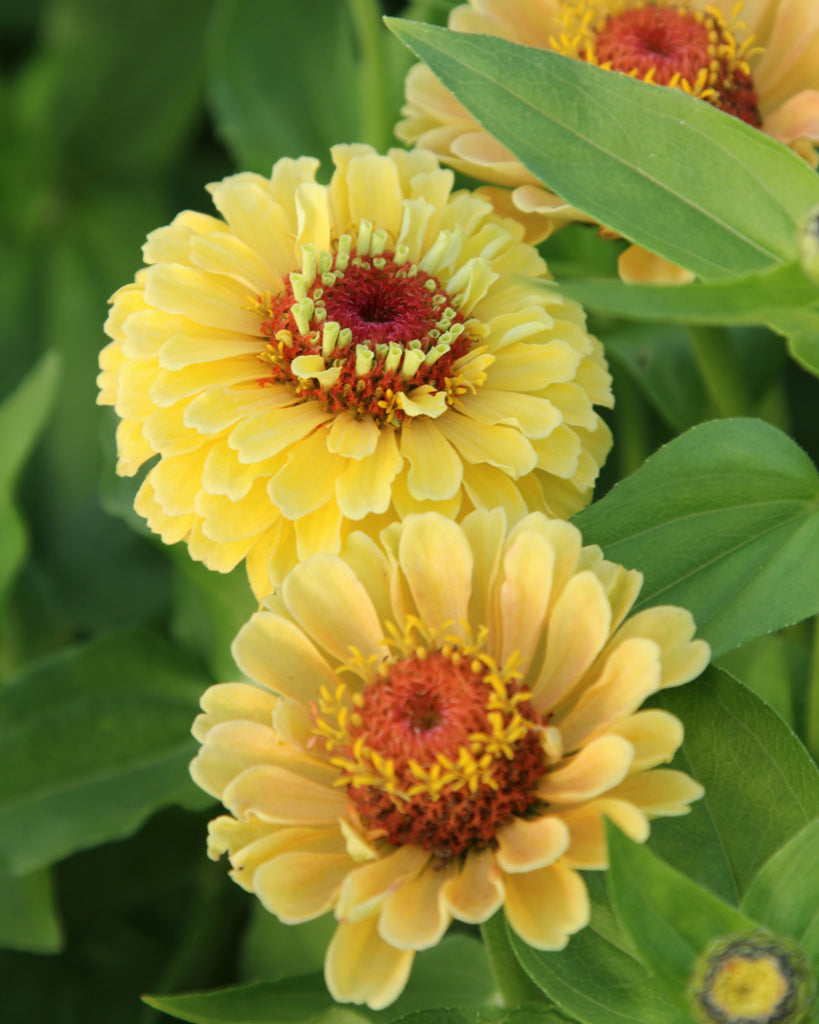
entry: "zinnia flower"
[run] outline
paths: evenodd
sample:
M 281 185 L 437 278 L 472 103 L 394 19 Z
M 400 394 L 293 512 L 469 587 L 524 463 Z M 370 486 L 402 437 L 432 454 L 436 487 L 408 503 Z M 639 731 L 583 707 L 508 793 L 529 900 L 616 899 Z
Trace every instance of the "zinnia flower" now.
M 238 634 L 232 651 L 241 670 L 258 684 L 219 684 L 206 691 L 193 732 L 203 745 L 191 768 L 196 783 L 223 802 L 230 814 L 215 818 L 209 829 L 209 856 L 229 855 L 233 878 L 285 923 L 299 923 L 333 910 L 339 924 L 326 953 L 325 978 L 334 999 L 383 1007 L 401 994 L 416 952 L 438 944 L 452 919 L 480 924 L 502 907 L 512 929 L 535 949 L 558 950 L 589 920 L 589 899 L 580 871 L 607 867 L 604 814 L 638 842 L 647 839 L 651 817 L 684 814 L 703 789 L 684 773 L 656 766 L 671 759 L 682 740 L 681 722 L 661 709 L 636 710 L 657 689 L 688 682 L 702 671 L 710 655 L 687 610 L 658 606 L 626 618 L 641 586 L 641 574 L 608 562 L 568 523 L 533 512 L 508 531 L 503 509 L 474 511 L 459 524 L 434 512 L 410 516 L 382 532 L 382 548 L 361 532 L 350 533 L 340 555 L 318 555 L 297 566 Z
M 549 49 L 654 83 L 680 88 L 760 129 L 793 148 L 815 167 L 818 159 L 813 145 L 819 141 L 819 5 L 812 0 L 679 0 L 472 0 L 451 10 L 448 27 L 456 31 L 489 34 L 541 49 Z M 499 210 L 517 211 L 527 226 L 527 239 L 538 242 L 567 221 L 589 219 L 544 188 L 503 145 L 490 136 L 424 65 L 418 64 L 407 74 L 405 116 L 395 129 L 400 139 L 434 151 L 443 161 L 480 180 L 513 189 L 511 196 L 497 189 L 489 189 Z M 620 259 L 621 276 L 628 280 L 691 278 L 690 273 L 640 248 L 631 246 Z
M 453 177 L 430 153 L 395 150 L 382 157 L 365 145 L 334 147 L 335 171 L 328 186 L 316 183 L 317 159 L 279 160 L 270 179 L 246 172 L 209 187 L 222 219 L 189 211 L 150 235 L 143 253 L 149 266 L 115 295 L 106 330 L 114 340 L 101 353 L 100 403 L 114 405 L 119 416 L 117 473 L 132 476 L 151 456 L 160 455 L 138 492 L 135 507 L 167 544 L 185 539 L 193 557 L 223 572 L 245 559 L 257 597 L 266 593 L 297 561 L 320 551 L 336 552 L 355 521 L 371 532 L 413 511 L 433 508 L 450 515 L 502 504 L 514 518 L 536 508 L 566 518 L 586 503 L 612 437 L 592 405 L 612 405 L 610 381 L 600 343 L 585 332 L 583 311 L 549 284 L 546 267 L 516 222 L 499 218 L 486 199 L 467 192 L 451 193 Z

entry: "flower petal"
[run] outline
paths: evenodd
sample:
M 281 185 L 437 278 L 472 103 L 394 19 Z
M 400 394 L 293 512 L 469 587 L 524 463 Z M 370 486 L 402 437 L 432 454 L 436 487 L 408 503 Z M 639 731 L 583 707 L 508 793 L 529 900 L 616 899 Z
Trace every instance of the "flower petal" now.
M 702 797 L 705 789 L 685 773 L 671 769 L 655 769 L 627 777 L 623 782 L 609 792 L 610 797 L 631 802 L 650 816 L 677 816 L 689 813 L 690 803 Z
M 506 896 L 504 908 L 509 925 L 528 945 L 540 950 L 558 950 L 564 948 L 570 936 L 585 926 L 589 921 L 590 907 L 587 889 L 578 873 L 559 862 L 535 871 L 505 875 Z
M 503 903 L 505 894 L 504 879 L 491 850 L 469 850 L 459 873 L 446 881 L 442 891 L 442 899 L 447 910 L 455 919 L 472 924 L 482 923 L 494 914 Z
M 631 765 L 634 753 L 633 747 L 622 736 L 606 735 L 594 740 L 573 757 L 543 776 L 538 783 L 536 792 L 540 798 L 550 804 L 572 804 L 595 797 L 615 786 L 625 778 Z
M 403 462 L 393 432 L 380 431 L 374 452 L 360 460 L 348 459 L 344 471 L 336 480 L 336 499 L 342 515 L 348 519 L 359 520 L 372 513 L 379 514 L 386 512 L 390 505 L 392 482 L 401 469 Z
M 457 629 L 467 620 L 471 588 L 473 556 L 463 530 L 456 524 L 435 513 L 422 516 L 415 516 L 405 521 L 399 544 L 399 560 L 414 600 L 419 618 L 426 626 L 438 631 L 448 625 Z
M 392 892 L 396 891 L 422 871 L 431 859 L 430 853 L 414 846 L 404 846 L 395 849 L 385 856 L 355 868 L 345 880 L 342 886 L 335 912 L 339 921 L 356 921 L 368 917 L 381 907 L 385 898 Z
M 635 842 L 644 842 L 648 837 L 650 829 L 647 816 L 630 802 L 605 796 L 573 808 L 560 809 L 559 816 L 568 828 L 570 836 L 569 847 L 561 860 L 568 866 L 583 870 L 601 870 L 608 867 L 608 853 L 604 822 L 606 817 Z
M 282 854 L 267 861 L 256 870 L 253 877 L 254 890 L 265 907 L 285 924 L 297 924 L 319 916 L 332 908 L 342 881 L 353 865 L 339 833 L 332 837 L 337 848 L 334 852 L 318 852 L 310 850 L 300 850 Z
M 569 844 L 569 832 L 565 825 L 559 818 L 552 815 L 545 815 L 529 820 L 514 818 L 506 825 L 500 828 L 496 837 L 498 845 L 495 856 L 498 866 L 506 873 L 530 872 L 548 866 L 564 853 Z
M 245 771 L 227 787 L 222 796 L 222 803 L 238 818 L 245 818 L 250 814 L 274 824 L 293 825 L 325 825 L 333 823 L 346 812 L 347 800 L 343 792 L 311 780 L 295 772 L 273 765 L 257 765 Z
M 430 865 L 385 898 L 380 915 L 378 929 L 382 938 L 397 949 L 418 950 L 430 948 L 440 941 L 449 925 L 451 920 L 442 897 L 442 888 L 453 872 L 454 864 L 445 867 Z
M 445 500 L 453 497 L 460 487 L 463 470 L 461 459 L 432 420 L 421 417 L 405 422 L 401 432 L 401 455 L 410 462 L 411 467 L 407 476 L 407 485 L 412 496 L 418 500 Z
M 377 919 L 373 917 L 364 920 L 340 924 L 328 946 L 325 962 L 325 982 L 332 997 L 338 1002 L 364 1003 L 374 1010 L 380 1010 L 392 1003 L 402 992 L 408 980 L 415 952 L 397 950 L 382 940 L 377 931 Z

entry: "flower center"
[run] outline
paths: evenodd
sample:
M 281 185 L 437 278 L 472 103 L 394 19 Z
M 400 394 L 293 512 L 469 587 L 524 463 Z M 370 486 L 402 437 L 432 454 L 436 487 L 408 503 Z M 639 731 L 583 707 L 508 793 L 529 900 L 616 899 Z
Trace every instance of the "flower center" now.
M 399 426 L 407 416 L 423 411 L 437 416 L 475 384 L 461 376 L 459 362 L 473 350 L 473 339 L 459 310 L 463 295 L 450 296 L 437 279 L 409 261 L 406 246 L 387 251 L 385 231 L 373 231 L 371 222 L 362 221 L 354 254 L 352 236 L 342 235 L 330 251 L 318 251 L 314 245 L 303 246 L 302 272 L 291 274 L 281 294 L 258 297 L 253 306 L 262 317 L 261 334 L 269 339 L 267 350 L 260 355 L 270 372 L 260 383 L 286 383 L 302 396 L 319 400 L 333 413 L 350 409 L 360 416 L 371 415 L 379 425 Z
M 550 40 L 553 49 L 608 69 L 616 70 L 649 82 L 679 88 L 710 103 L 755 127 L 761 126 L 757 95 L 747 60 L 753 40 L 736 19 L 742 3 L 736 4 L 730 24 L 716 7 L 710 6 L 703 11 L 691 9 L 679 0 L 573 0 L 563 5 L 563 29 L 559 38 Z
M 444 637 L 438 646 L 417 622 L 410 622 L 405 636 L 391 641 L 398 649 L 395 657 L 385 660 L 361 692 L 351 693 L 342 682 L 333 695 L 323 690 L 315 716 L 315 734 L 322 739 L 341 774 L 338 784 L 347 786 L 351 810 L 369 840 L 382 838 L 394 846 L 417 845 L 445 859 L 491 844 L 499 827 L 515 816 L 523 816 L 539 803 L 533 788 L 548 766 L 541 739 L 542 723 L 511 664 L 501 669 L 481 648 L 483 640 L 471 645 L 453 637 Z

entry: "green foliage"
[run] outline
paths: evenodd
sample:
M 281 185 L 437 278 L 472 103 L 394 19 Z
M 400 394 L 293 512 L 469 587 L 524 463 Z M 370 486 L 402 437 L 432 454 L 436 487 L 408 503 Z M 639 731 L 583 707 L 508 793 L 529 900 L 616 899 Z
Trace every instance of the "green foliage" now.
M 455 33 L 435 27 L 388 19 L 389 26 L 430 68 L 492 135 L 499 139 L 536 177 L 569 203 L 626 237 L 710 280 L 751 272 L 797 257 L 797 230 L 807 210 L 819 201 L 819 182 L 804 162 L 763 134 L 679 91 L 649 85 L 555 53 L 521 46 L 495 37 Z M 689 154 L 694 147 L 697 155 L 696 173 L 691 173 Z

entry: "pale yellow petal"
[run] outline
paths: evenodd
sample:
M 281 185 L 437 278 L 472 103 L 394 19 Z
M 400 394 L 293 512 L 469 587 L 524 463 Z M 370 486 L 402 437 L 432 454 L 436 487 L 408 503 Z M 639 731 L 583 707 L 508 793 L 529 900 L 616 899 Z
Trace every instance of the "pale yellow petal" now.
M 325 982 L 332 997 L 338 1002 L 364 1003 L 374 1010 L 380 1010 L 392 1003 L 401 994 L 408 980 L 415 952 L 397 950 L 382 940 L 377 931 L 377 919 L 373 917 L 362 921 L 340 924 L 328 946 L 325 962 Z
M 549 804 L 571 804 L 591 799 L 611 789 L 625 778 L 631 766 L 634 750 L 628 741 L 617 735 L 606 735 L 594 740 L 558 767 L 542 776 L 536 787 L 537 796 Z
M 291 569 L 297 560 L 304 561 L 320 553 L 337 554 L 340 549 L 343 518 L 336 502 L 331 501 L 320 508 L 294 521 L 296 548 L 296 553 L 287 566 L 287 572 Z M 272 569 L 274 562 L 273 558 L 270 564 Z
M 352 871 L 343 882 L 335 912 L 338 920 L 342 922 L 360 920 L 371 915 L 381 907 L 385 898 L 419 874 L 431 859 L 430 853 L 417 847 L 406 846 L 395 849 L 387 855 L 359 866 Z
M 437 424 L 426 418 L 416 418 L 405 423 L 401 432 L 401 453 L 410 463 L 411 467 L 407 475 L 407 485 L 412 496 L 418 500 L 445 500 L 453 497 L 460 487 L 463 468 L 462 461 L 438 428 Z
M 246 418 L 258 413 L 294 405 L 298 399 L 288 388 L 277 386 L 253 387 L 208 390 L 192 399 L 187 407 L 184 418 L 185 424 L 196 429 L 200 434 L 209 434 L 218 433 Z
M 180 370 L 190 366 L 241 356 L 248 356 L 257 354 L 265 349 L 262 342 L 255 339 L 241 339 L 228 335 L 207 338 L 186 334 L 176 334 L 163 343 L 158 352 L 159 365 L 168 370 Z M 259 363 L 259 369 L 264 370 L 263 366 Z
M 169 406 L 185 398 L 189 398 L 209 388 L 222 388 L 254 382 L 261 376 L 259 362 L 254 353 L 220 360 L 192 365 L 176 370 L 160 369 L 149 391 L 150 399 L 160 406 Z
M 639 711 L 612 726 L 610 731 L 628 741 L 634 749 L 634 757 L 631 767 L 632 772 L 645 770 L 665 762 L 670 762 L 683 740 L 683 725 L 674 715 L 659 709 L 648 709 Z
M 397 949 L 414 950 L 428 949 L 438 944 L 449 926 L 451 918 L 442 895 L 442 888 L 455 871 L 455 866 L 451 863 L 445 866 L 430 864 L 415 877 L 407 881 L 388 895 L 383 902 L 378 925 L 379 933 L 384 940 Z
M 236 452 L 231 449 L 223 439 L 219 439 L 211 445 L 203 467 L 202 476 L 202 486 L 209 494 L 222 495 L 237 503 L 246 496 L 257 479 L 262 478 L 267 480 L 279 470 L 287 456 L 280 455 L 268 460 L 249 464 L 240 463 Z
M 563 479 L 571 479 L 577 473 L 582 454 L 582 447 L 577 431 L 562 423 L 552 431 L 547 438 L 533 440 L 533 447 L 536 453 L 538 468 Z
M 597 680 L 569 705 L 567 710 L 557 718 L 566 749 L 572 750 L 628 716 L 652 693 L 656 692 L 659 685 L 661 667 L 658 646 L 652 641 L 635 637 L 626 641 L 607 657 Z
M 282 584 L 281 593 L 290 614 L 312 639 L 339 661 L 348 661 L 352 647 L 357 649 L 366 660 L 371 654 L 381 658 L 387 653 L 382 643 L 384 632 L 367 590 L 349 566 L 338 557 L 330 555 L 317 555 L 309 561 L 298 564 Z
M 167 312 L 183 315 L 204 326 L 235 332 L 240 335 L 259 337 L 261 322 L 259 314 L 247 308 L 250 300 L 246 287 L 225 277 L 209 274 L 197 269 L 174 264 L 156 264 L 147 269 L 145 295 L 147 302 Z
M 487 383 L 493 388 L 523 393 L 538 392 L 552 383 L 567 381 L 573 378 L 582 357 L 567 341 L 554 340 L 544 344 L 518 342 L 505 346 L 498 352 L 490 370 Z
M 528 945 L 540 950 L 559 950 L 564 948 L 570 936 L 588 924 L 590 913 L 590 906 L 587 891 L 579 873 L 558 862 L 536 871 L 505 875 L 506 898 L 504 908 L 509 925 Z
M 228 442 L 238 453 L 241 462 L 253 462 L 272 457 L 301 439 L 331 418 L 332 414 L 319 403 L 307 401 L 297 405 L 279 409 L 271 408 L 255 412 L 238 422 L 229 435 Z
M 371 415 L 360 416 L 350 409 L 336 415 L 327 433 L 327 447 L 329 451 L 352 459 L 362 459 L 373 454 L 381 432 Z
M 255 872 L 253 878 L 254 890 L 265 907 L 285 924 L 297 924 L 319 916 L 332 908 L 342 881 L 353 864 L 343 845 L 339 835 L 337 852 L 328 853 L 302 850 L 282 854 L 261 865 Z
M 388 510 L 391 500 L 393 481 L 402 468 L 403 461 L 393 432 L 382 430 L 379 434 L 376 446 L 372 454 L 361 459 L 347 459 L 345 468 L 335 481 L 336 502 L 343 517 L 353 520 L 360 520 L 370 514 L 382 514 Z
M 200 743 L 204 741 L 209 729 L 221 722 L 243 720 L 269 725 L 277 702 L 276 697 L 257 686 L 241 682 L 214 684 L 207 689 L 200 700 L 202 712 L 195 720 L 192 729 L 193 735 Z
M 563 419 L 562 410 L 559 404 L 547 397 L 509 391 L 492 390 L 488 387 L 482 387 L 473 395 L 466 395 L 462 398 L 459 406 L 466 415 L 483 423 L 508 425 L 519 430 L 529 438 L 547 438 Z
M 608 794 L 612 798 L 628 801 L 650 816 L 677 816 L 687 814 L 690 810 L 690 803 L 702 797 L 705 791 L 700 784 L 684 773 L 673 769 L 655 769 L 628 777 Z
M 600 582 L 590 571 L 577 574 L 570 579 L 556 600 L 549 619 L 546 648 L 542 666 L 533 689 L 533 698 L 540 708 L 552 708 L 574 688 L 600 652 L 608 638 L 611 618 L 610 607 Z
M 269 725 L 250 721 L 229 721 L 216 724 L 209 730 L 207 739 L 190 765 L 190 773 L 197 785 L 208 793 L 219 798 L 230 783 L 246 769 L 256 764 L 268 764 L 277 763 L 280 744 Z
M 519 531 L 504 553 L 503 565 L 505 578 L 500 589 L 500 609 L 502 624 L 501 662 L 505 663 L 511 656 L 516 655 L 516 668 L 525 674 L 541 638 L 550 596 L 552 573 L 555 559 L 553 547 L 541 536 L 533 531 Z
M 343 792 L 311 780 L 295 772 L 273 765 L 258 765 L 246 770 L 228 786 L 222 795 L 222 802 L 237 818 L 243 818 L 250 814 L 274 824 L 293 825 L 329 825 L 346 812 L 347 799 Z
M 693 639 L 696 627 L 692 615 L 685 609 L 674 606 L 656 606 L 640 612 L 625 621 L 612 640 L 612 646 L 617 645 L 630 637 L 645 637 L 656 642 L 660 648 L 662 665 L 661 687 L 677 686 L 696 678 L 705 668 L 710 658 L 710 647 L 705 641 Z
M 255 613 L 240 630 L 232 645 L 232 654 L 242 672 L 270 690 L 285 695 L 307 706 L 317 699 L 322 685 L 333 691 L 338 684 L 338 677 L 303 631 L 294 623 L 280 616 L 265 611 Z
M 161 459 L 152 469 L 146 479 L 150 479 L 156 501 L 167 515 L 174 516 L 193 514 L 196 495 L 200 491 L 203 466 L 208 453 L 208 447 L 202 444 L 197 450 L 190 453 Z
M 429 515 L 413 517 L 406 521 L 399 544 L 399 559 L 421 621 L 434 630 L 442 630 L 446 626 L 458 631 L 467 620 L 471 588 L 473 556 L 466 538 L 460 526 L 433 512 Z
M 499 829 L 496 836 L 497 848 L 495 855 L 498 867 L 505 873 L 531 872 L 545 867 L 553 863 L 562 855 L 569 845 L 569 833 L 567 827 L 559 818 L 552 815 L 545 815 L 529 820 L 515 818 Z
M 258 254 L 267 267 L 283 275 L 297 268 L 297 260 L 293 237 L 294 223 L 288 219 L 287 212 L 271 197 L 269 183 L 258 175 L 240 174 L 229 177 L 218 183 L 207 186 L 215 205 L 228 222 L 232 232 Z
M 506 472 L 515 479 L 533 469 L 537 459 L 532 443 L 515 428 L 501 425 L 483 424 L 453 411 L 436 421 L 436 426 L 464 460 L 470 463 L 487 463 Z
M 286 518 L 294 520 L 313 512 L 327 504 L 334 497 L 337 478 L 344 470 L 348 461 L 328 451 L 326 433 L 322 430 L 316 430 L 291 445 L 286 452 L 286 462 L 269 481 L 267 489 L 270 499 Z
M 501 507 L 505 512 L 509 522 L 515 522 L 527 513 L 527 503 L 522 493 L 522 481 L 514 481 L 502 470 L 485 465 L 464 465 L 463 470 L 463 488 L 475 509 L 488 510 Z
M 496 863 L 494 853 L 490 850 L 469 850 L 457 876 L 448 878 L 442 890 L 442 898 L 446 908 L 453 918 L 472 924 L 477 924 L 489 919 L 503 904 L 505 893 L 502 873 Z
M 210 273 L 231 276 L 245 288 L 250 295 L 257 296 L 281 289 L 281 280 L 278 274 L 272 274 L 270 269 L 247 244 L 235 236 L 226 232 L 212 232 L 205 236 L 193 237 L 190 243 L 190 257 L 193 264 Z
M 572 808 L 559 809 L 559 816 L 568 828 L 570 836 L 569 847 L 561 860 L 568 866 L 583 870 L 600 870 L 608 867 L 608 853 L 604 822 L 606 817 L 635 842 L 643 842 L 648 838 L 650 827 L 646 815 L 631 803 L 621 799 L 614 799 L 606 796 Z
M 212 495 L 201 489 L 197 495 L 194 506 L 196 514 L 203 519 L 202 532 L 210 539 L 224 544 L 256 537 L 271 527 L 279 518 L 279 512 L 270 502 L 267 492 L 266 482 L 262 479 L 256 479 L 240 503 L 222 495 Z

